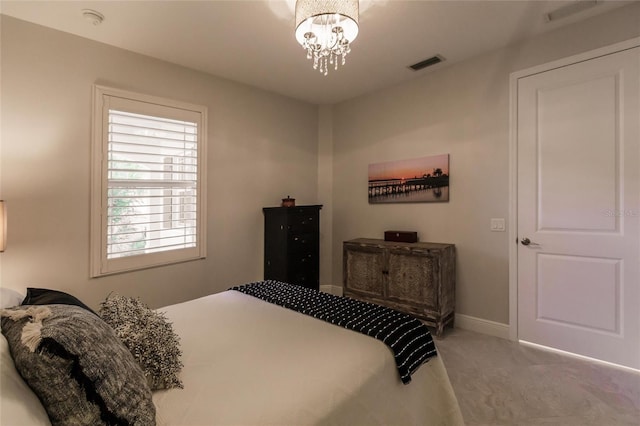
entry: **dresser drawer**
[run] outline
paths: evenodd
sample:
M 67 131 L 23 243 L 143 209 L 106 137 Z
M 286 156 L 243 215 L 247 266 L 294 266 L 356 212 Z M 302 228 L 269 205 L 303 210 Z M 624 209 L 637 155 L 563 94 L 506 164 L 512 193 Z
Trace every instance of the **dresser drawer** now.
M 300 271 L 297 273 L 294 272 L 293 276 L 292 283 L 305 287 L 317 289 L 317 283 L 319 278 L 317 271 L 312 271 L 306 270 L 308 271 Z
M 305 212 L 305 214 L 299 214 L 297 213 L 291 216 L 291 220 L 287 227 L 289 231 L 289 235 L 308 234 L 317 233 L 319 228 L 319 219 L 318 215 L 311 212 Z
M 298 235 L 289 235 L 288 241 L 289 249 L 294 253 L 303 252 L 307 252 L 317 250 L 318 244 L 318 238 L 317 234 L 300 234 Z

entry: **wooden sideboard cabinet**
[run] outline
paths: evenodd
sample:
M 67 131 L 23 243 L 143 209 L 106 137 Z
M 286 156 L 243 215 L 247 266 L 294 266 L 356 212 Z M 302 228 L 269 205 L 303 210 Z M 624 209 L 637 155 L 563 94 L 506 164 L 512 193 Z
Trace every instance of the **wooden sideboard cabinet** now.
M 271 279 L 315 289 L 319 289 L 319 213 L 322 205 L 310 205 L 308 206 L 280 207 L 269 207 L 263 208 L 264 218 L 264 279 Z
M 430 326 L 436 329 L 436 336 L 442 335 L 445 326 L 454 322 L 455 295 L 455 246 L 451 244 L 429 243 L 425 242 L 409 243 L 396 242 L 373 239 L 356 239 L 343 242 L 343 275 L 344 295 L 379 304 L 413 315 L 423 320 Z

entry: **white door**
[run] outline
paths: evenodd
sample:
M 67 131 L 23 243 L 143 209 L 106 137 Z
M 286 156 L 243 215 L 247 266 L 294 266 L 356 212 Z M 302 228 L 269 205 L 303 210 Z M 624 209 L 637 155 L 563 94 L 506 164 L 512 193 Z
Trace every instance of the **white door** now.
M 637 47 L 521 78 L 517 83 L 518 218 L 518 339 L 634 368 L 640 370 L 640 173 L 640 48 Z

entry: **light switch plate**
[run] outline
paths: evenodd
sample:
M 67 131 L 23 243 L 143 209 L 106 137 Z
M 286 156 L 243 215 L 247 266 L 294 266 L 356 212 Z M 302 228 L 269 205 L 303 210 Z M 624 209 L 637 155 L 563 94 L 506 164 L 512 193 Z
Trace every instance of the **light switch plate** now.
M 505 218 L 491 218 L 490 227 L 491 231 L 494 232 L 504 232 L 506 228 L 505 222 Z

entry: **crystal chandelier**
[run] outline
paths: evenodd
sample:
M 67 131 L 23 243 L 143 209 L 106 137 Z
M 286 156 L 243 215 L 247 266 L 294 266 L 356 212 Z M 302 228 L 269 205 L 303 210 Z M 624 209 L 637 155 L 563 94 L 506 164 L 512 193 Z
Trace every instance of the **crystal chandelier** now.
M 337 71 L 339 62 L 344 66 L 347 55 L 350 51 L 350 45 L 358 35 L 358 17 L 359 7 L 358 0 L 297 0 L 295 9 L 296 21 L 296 39 L 307 52 L 307 59 L 313 59 L 313 68 L 327 76 L 329 66 L 333 65 Z

